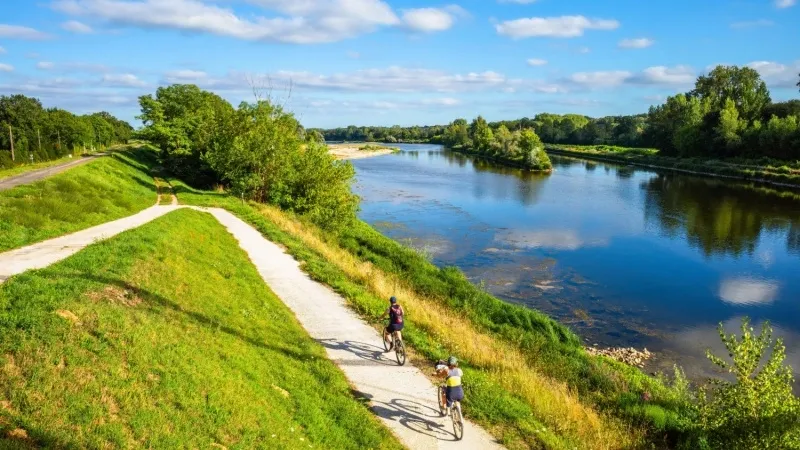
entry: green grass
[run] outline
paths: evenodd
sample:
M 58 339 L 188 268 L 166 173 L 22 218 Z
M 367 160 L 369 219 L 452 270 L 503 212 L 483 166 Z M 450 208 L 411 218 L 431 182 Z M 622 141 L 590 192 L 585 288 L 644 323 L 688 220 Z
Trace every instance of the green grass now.
M 360 146 L 359 149 L 361 151 L 372 151 L 391 150 L 395 152 L 399 152 L 399 148 L 382 145 L 370 143 Z
M 391 435 L 353 395 L 342 373 L 325 357 L 324 348 L 309 338 L 283 303 L 266 286 L 233 237 L 210 215 L 183 209 L 89 248 L 58 264 L 14 277 L 0 287 L 0 448 L 108 448 L 272 448 L 401 448 Z M 22 431 L 27 438 L 14 440 Z
M 37 182 L 0 192 L 0 252 L 48 239 L 130 215 L 155 204 L 156 198 L 156 187 L 149 170 L 156 164 L 156 152 L 147 147 L 139 146 L 125 151 L 112 152 L 112 156 L 100 158 L 89 163 Z
M 766 158 L 761 158 L 756 160 L 736 158 L 721 160 L 706 158 L 685 158 L 660 156 L 657 150 L 651 149 L 630 148 L 611 146 L 546 145 L 546 151 L 556 154 L 616 163 L 631 164 L 677 171 L 695 172 L 702 175 L 731 177 L 751 181 L 796 186 L 800 186 L 800 161 L 793 162 L 773 160 Z
M 681 398 L 664 381 L 647 376 L 638 369 L 603 358 L 590 356 L 582 349 L 580 339 L 568 329 L 540 312 L 501 301 L 474 285 L 456 268 L 437 268 L 416 252 L 382 235 L 364 223 L 358 223 L 340 236 L 321 234 L 330 248 L 341 248 L 361 261 L 401 280 L 401 285 L 414 294 L 435 300 L 433 304 L 469 321 L 475 331 L 461 340 L 471 340 L 479 334 L 521 352 L 526 366 L 554 381 L 553 391 L 559 392 L 557 384 L 562 383 L 590 408 L 596 408 L 605 424 L 589 430 L 567 424 L 562 416 L 551 415 L 552 405 L 539 405 L 502 384 L 502 361 L 497 361 L 497 366 L 468 358 L 463 360 L 466 377 L 467 398 L 464 404 L 471 417 L 494 432 L 504 443 L 516 448 L 623 448 L 623 443 L 609 444 L 607 437 L 630 433 L 629 445 L 673 446 L 690 437 L 692 426 Z M 173 179 L 181 203 L 225 207 L 253 225 L 272 241 L 283 244 L 294 257 L 305 263 L 302 267 L 312 278 L 325 283 L 344 296 L 365 319 L 377 325 L 377 318 L 385 307 L 385 295 L 379 295 L 370 283 L 380 275 L 367 269 L 360 277 L 346 273 L 344 256 L 322 255 L 297 236 L 301 233 L 287 232 L 267 217 L 268 207 L 244 203 L 222 193 L 197 191 Z M 459 339 L 452 339 L 452 334 L 421 325 L 418 311 L 416 317 L 410 313 L 404 336 L 415 352 L 429 362 L 459 351 Z M 556 404 L 576 411 L 566 418 L 580 417 L 587 411 L 568 399 Z M 652 398 L 646 402 L 641 399 L 646 392 Z M 603 436 L 607 439 L 591 440 L 593 436 Z M 489 354 L 488 359 L 501 357 Z

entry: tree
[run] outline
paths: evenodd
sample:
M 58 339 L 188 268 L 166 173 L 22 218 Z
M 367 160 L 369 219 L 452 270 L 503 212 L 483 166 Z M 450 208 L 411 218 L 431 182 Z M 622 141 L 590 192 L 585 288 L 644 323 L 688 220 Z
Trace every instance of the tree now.
M 505 125 L 500 125 L 498 129 L 494 133 L 495 140 L 498 148 L 501 153 L 506 156 L 511 156 L 515 154 L 517 150 L 516 147 L 513 134 L 511 133 Z
M 482 116 L 478 116 L 470 125 L 469 130 L 474 149 L 479 152 L 486 152 L 490 150 L 494 138 L 491 129 L 486 121 Z
M 739 120 L 739 113 L 733 100 L 728 98 L 723 109 L 719 115 L 719 124 L 714 130 L 716 134 L 716 139 L 726 151 L 728 155 L 735 155 L 741 143 L 741 138 L 738 132 L 746 127 L 746 122 Z
M 519 139 L 519 147 L 524 159 L 524 163 L 527 168 L 533 170 L 544 171 L 552 169 L 552 165 L 548 156 L 544 150 L 544 146 L 536 133 L 531 129 L 527 129 L 520 132 Z
M 465 119 L 457 119 L 450 124 L 445 131 L 444 140 L 445 145 L 452 147 L 464 147 L 469 145 L 470 138 L 467 123 Z
M 701 76 L 697 79 L 694 90 L 689 94 L 708 102 L 710 111 L 721 111 L 724 107 L 727 99 L 733 100 L 740 116 L 747 121 L 751 121 L 759 117 L 763 108 L 771 102 L 770 96 L 767 86 L 756 70 L 748 67 L 726 66 L 718 66 L 707 75 Z

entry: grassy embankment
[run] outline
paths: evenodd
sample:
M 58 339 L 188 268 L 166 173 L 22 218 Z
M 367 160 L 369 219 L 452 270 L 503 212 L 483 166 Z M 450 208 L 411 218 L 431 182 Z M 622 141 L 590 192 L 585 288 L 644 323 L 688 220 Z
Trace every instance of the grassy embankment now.
M 156 152 L 142 145 L 125 150 L 112 152 L 110 156 L 104 157 L 37 182 L 0 192 L 0 252 L 48 239 L 130 215 L 156 204 L 156 186 L 150 172 L 157 163 Z
M 65 157 L 47 161 L 30 164 L 21 164 L 8 168 L 0 168 L 0 179 L 6 178 L 35 170 L 43 169 L 80 158 L 80 156 L 74 156 L 73 158 Z
M 549 153 L 616 163 L 632 164 L 646 167 L 672 170 L 705 175 L 736 178 L 744 180 L 800 187 L 800 161 L 794 162 L 779 161 L 763 158 L 757 160 L 737 159 L 718 160 L 705 158 L 682 158 L 659 156 L 657 150 L 600 145 L 595 146 L 554 145 L 549 144 L 545 147 Z
M 401 447 L 363 404 L 354 399 L 344 375 L 325 356 L 324 349 L 305 333 L 289 309 L 268 289 L 234 238 L 210 215 L 184 209 L 90 247 L 61 263 L 14 277 L 0 287 L 0 448 L 397 448 Z
M 386 145 L 377 144 L 373 143 L 366 143 L 358 147 L 359 151 L 383 151 L 390 150 L 393 152 L 399 152 L 400 150 L 399 148 Z
M 182 203 L 226 208 L 253 225 L 272 241 L 283 244 L 313 278 L 327 284 L 348 299 L 353 308 L 375 325 L 390 295 L 397 295 L 407 310 L 409 321 L 403 335 L 418 356 L 411 360 L 427 367 L 427 363 L 454 353 L 462 359 L 467 393 L 465 408 L 468 416 L 482 424 L 510 448 L 636 448 L 677 438 L 684 429 L 678 398 L 673 391 L 636 369 L 605 359 L 587 355 L 576 335 L 541 313 L 503 302 L 474 286 L 456 269 L 438 269 L 415 252 L 383 236 L 365 224 L 359 223 L 341 236 L 332 236 L 270 206 L 244 203 L 221 192 L 196 191 L 177 180 L 171 180 Z M 652 397 L 646 404 L 639 399 L 645 391 Z

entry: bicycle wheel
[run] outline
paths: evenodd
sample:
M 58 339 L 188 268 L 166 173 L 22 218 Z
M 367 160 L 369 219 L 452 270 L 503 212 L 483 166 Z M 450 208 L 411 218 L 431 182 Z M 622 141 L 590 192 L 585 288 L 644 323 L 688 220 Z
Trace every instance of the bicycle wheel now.
M 464 428 L 463 419 L 460 403 L 456 402 L 452 408 L 452 416 L 454 432 L 455 436 L 457 440 L 461 440 L 463 437 Z
M 384 327 L 383 334 L 383 343 L 384 347 L 387 352 L 390 350 L 391 344 L 391 340 L 392 338 L 385 328 Z
M 437 389 L 437 397 L 440 413 L 440 414 L 443 418 L 446 414 L 446 400 L 445 396 L 444 387 L 440 386 Z
M 403 341 L 399 339 L 395 339 L 395 348 L 396 358 L 399 365 L 404 365 L 406 361 L 406 353 Z

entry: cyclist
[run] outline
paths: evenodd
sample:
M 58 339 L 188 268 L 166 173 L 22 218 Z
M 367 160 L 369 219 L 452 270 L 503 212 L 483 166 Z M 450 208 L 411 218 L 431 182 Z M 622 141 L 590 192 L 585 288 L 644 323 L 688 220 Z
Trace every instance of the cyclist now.
M 393 347 L 392 334 L 396 332 L 398 336 L 398 339 L 402 339 L 401 331 L 404 326 L 404 311 L 401 305 L 398 304 L 396 297 L 392 296 L 390 299 L 390 306 L 380 320 L 385 320 L 388 316 L 389 322 L 386 328 L 389 340 L 389 352 Z
M 446 379 L 446 400 L 448 412 L 448 415 L 454 401 L 462 401 L 464 397 L 463 387 L 461 381 L 463 376 L 463 372 L 458 366 L 458 361 L 456 357 L 450 356 L 448 359 L 446 367 L 441 360 L 436 369 L 436 374 L 441 377 Z

